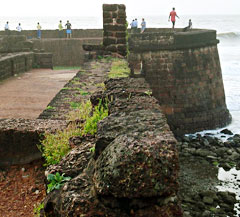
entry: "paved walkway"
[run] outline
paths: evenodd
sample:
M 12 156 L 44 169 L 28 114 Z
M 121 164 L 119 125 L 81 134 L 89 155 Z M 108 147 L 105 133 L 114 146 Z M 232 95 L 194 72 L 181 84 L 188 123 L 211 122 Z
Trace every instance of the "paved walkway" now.
M 38 117 L 42 111 L 46 108 L 48 104 L 52 99 L 69 80 L 74 77 L 78 70 L 62 70 L 40 69 L 34 69 L 33 71 L 27 72 L 0 82 L 0 118 L 17 118 L 34 119 Z

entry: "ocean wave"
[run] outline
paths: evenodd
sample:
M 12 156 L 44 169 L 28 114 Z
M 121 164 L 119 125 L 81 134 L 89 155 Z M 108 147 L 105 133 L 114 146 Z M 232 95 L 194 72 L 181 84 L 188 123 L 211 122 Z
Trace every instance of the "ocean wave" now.
M 231 39 L 240 39 L 240 32 L 228 32 L 224 33 L 220 33 L 216 35 L 220 38 Z

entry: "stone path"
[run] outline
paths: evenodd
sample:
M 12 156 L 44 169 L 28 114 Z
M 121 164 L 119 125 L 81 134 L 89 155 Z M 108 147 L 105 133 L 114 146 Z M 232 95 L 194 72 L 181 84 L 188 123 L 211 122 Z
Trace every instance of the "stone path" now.
M 48 104 L 60 90 L 70 79 L 74 77 L 78 70 L 62 70 L 40 69 L 34 69 L 34 70 L 20 74 L 16 76 L 0 82 L 0 118 L 19 118 L 34 119 L 38 117 L 41 112 L 45 109 Z

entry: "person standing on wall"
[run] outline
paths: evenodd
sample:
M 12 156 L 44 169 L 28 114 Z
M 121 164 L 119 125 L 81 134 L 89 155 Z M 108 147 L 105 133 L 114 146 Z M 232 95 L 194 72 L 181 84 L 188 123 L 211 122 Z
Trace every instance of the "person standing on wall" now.
M 138 21 L 136 17 L 134 23 L 135 24 L 134 27 L 134 32 L 137 33 L 138 25 Z
M 42 28 L 39 22 L 37 24 L 37 38 L 40 39 L 41 39 L 41 30 Z
M 146 27 L 146 22 L 144 18 L 142 18 L 141 29 L 141 33 L 143 33 L 145 31 Z
M 63 38 L 63 27 L 62 22 L 60 19 L 58 27 L 59 33 L 59 38 Z
M 171 17 L 172 27 L 173 30 L 175 27 L 176 17 L 179 18 L 175 10 L 175 9 L 174 7 L 170 13 L 168 21 L 170 21 L 170 17 Z
M 67 23 L 65 25 L 67 29 L 66 28 L 67 38 L 71 38 L 72 36 L 71 24 L 68 20 Z
M 9 26 L 9 22 L 7 21 L 4 27 L 6 34 L 9 35 L 10 31 L 9 33 L 10 29 Z
M 22 30 L 21 23 L 18 23 L 20 24 L 16 27 L 18 34 L 20 34 Z

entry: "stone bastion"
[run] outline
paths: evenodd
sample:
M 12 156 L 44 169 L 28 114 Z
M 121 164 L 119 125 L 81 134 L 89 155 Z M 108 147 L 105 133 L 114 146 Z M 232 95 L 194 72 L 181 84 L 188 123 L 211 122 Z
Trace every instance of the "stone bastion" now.
M 220 41 L 216 39 L 216 30 L 207 30 L 195 29 L 185 32 L 179 29 L 173 32 L 171 29 L 152 29 L 140 34 L 141 33 L 130 34 L 129 41 L 129 48 L 130 54 L 128 58 L 132 75 L 135 70 L 141 68 L 141 72 L 152 88 L 153 94 L 158 100 L 171 128 L 176 135 L 186 133 L 192 133 L 207 129 L 212 129 L 225 126 L 231 122 L 231 116 L 226 106 L 224 89 L 221 69 L 217 45 Z

